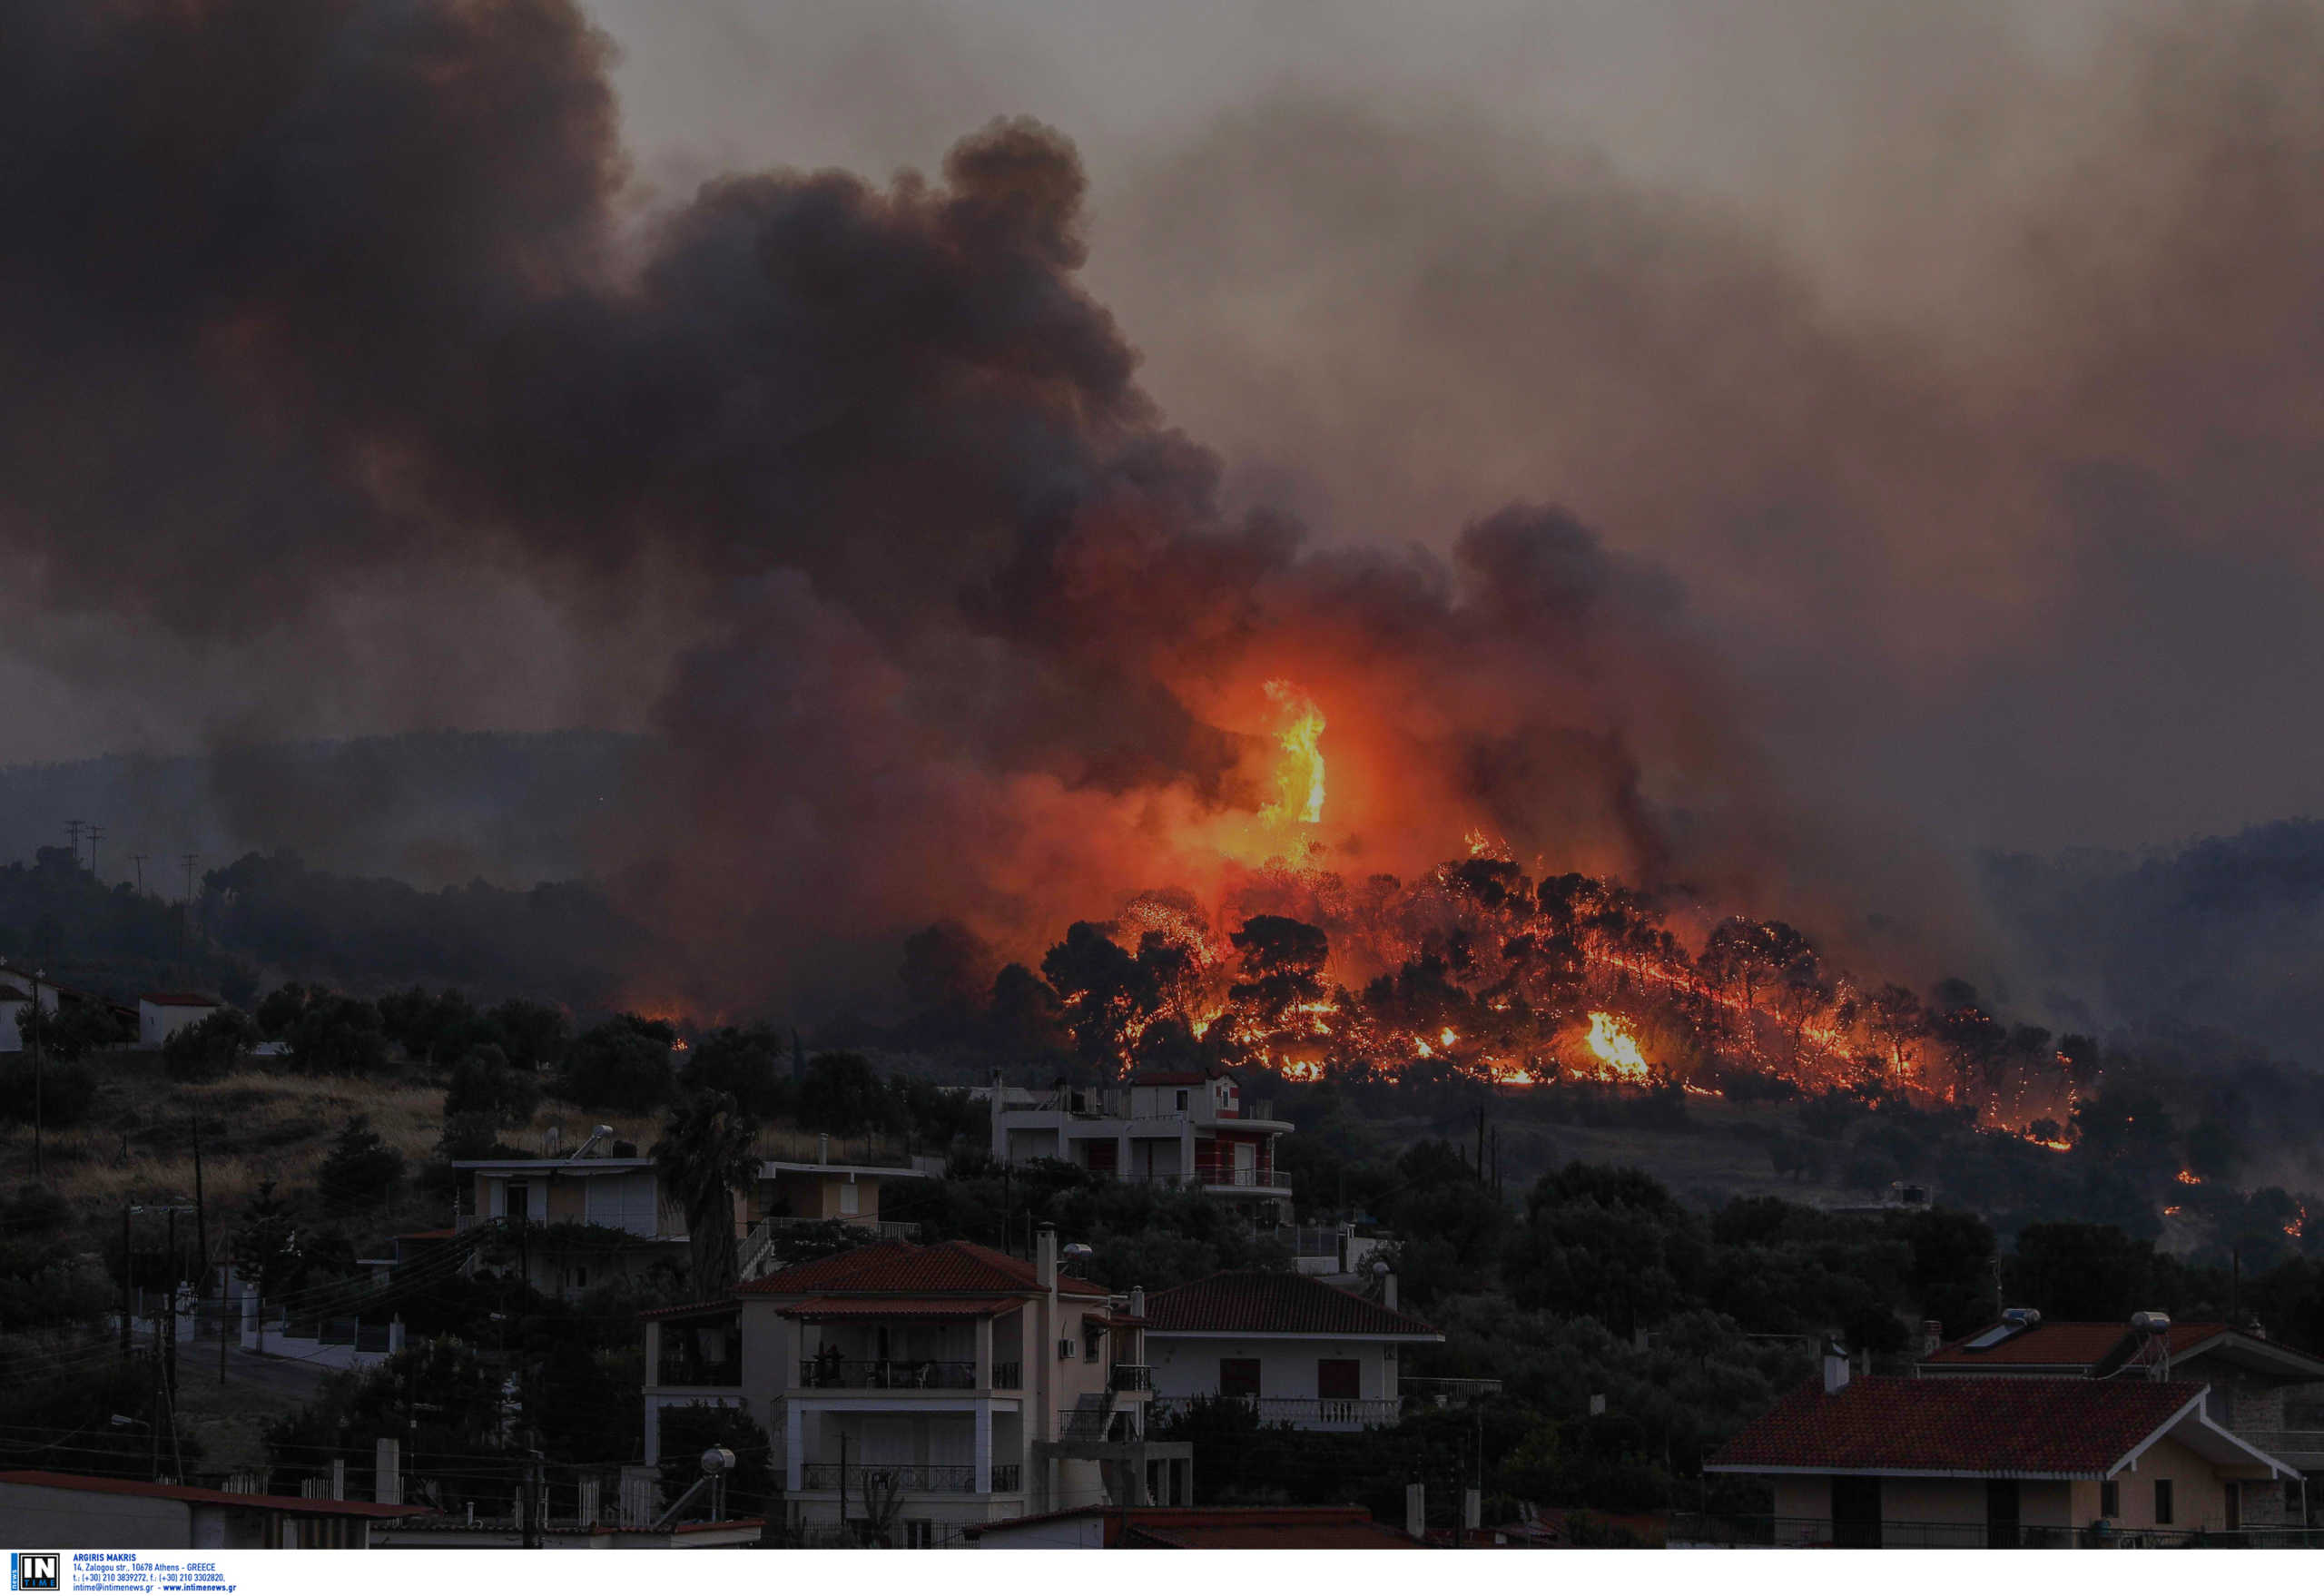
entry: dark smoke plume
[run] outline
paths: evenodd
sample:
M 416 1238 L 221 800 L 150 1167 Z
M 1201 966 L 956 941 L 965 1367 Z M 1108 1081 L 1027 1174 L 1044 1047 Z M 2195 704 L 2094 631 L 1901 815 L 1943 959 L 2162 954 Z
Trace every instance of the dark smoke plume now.
M 1479 825 L 1552 862 L 1652 876 L 1677 866 L 1656 828 L 1649 788 L 1683 790 L 1720 843 L 1754 828 L 1745 768 L 1673 585 L 1556 511 L 1509 510 L 1470 527 L 1452 557 L 1317 550 L 1281 516 L 1222 513 L 1214 457 L 1165 426 L 1136 382 L 1133 347 L 1081 285 L 1083 172 L 1065 140 L 1031 122 L 1000 122 L 956 145 L 934 181 L 906 173 L 883 189 L 842 173 L 743 172 L 648 217 L 629 209 L 605 40 L 561 0 L 225 0 L 68 8 L 9 0 L 0 65 L 0 351 L 13 374 L 0 414 L 0 538 L 28 608 L 223 650 L 277 635 L 276 678 L 362 668 L 333 627 L 350 595 L 512 580 L 554 601 L 612 669 L 665 684 L 653 717 L 670 746 L 659 799 L 628 819 L 664 862 L 631 887 L 699 962 L 645 978 L 741 1005 L 787 993 L 944 914 L 1022 947 L 1191 865 L 1183 835 L 1258 806 L 1267 746 L 1262 682 L 1295 678 L 1327 704 L 1364 834 L 1323 828 L 1335 866 L 1413 869 Z

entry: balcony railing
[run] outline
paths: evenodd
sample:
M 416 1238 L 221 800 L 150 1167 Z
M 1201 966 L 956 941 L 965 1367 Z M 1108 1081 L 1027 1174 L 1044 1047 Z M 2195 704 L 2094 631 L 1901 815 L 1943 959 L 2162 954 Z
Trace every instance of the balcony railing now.
M 978 1366 L 974 1361 L 927 1360 L 855 1360 L 812 1357 L 801 1361 L 799 1381 L 801 1387 L 823 1389 L 946 1390 L 976 1389 Z
M 1022 1387 L 1021 1366 L 1018 1361 L 996 1362 L 993 1366 L 992 1387 L 999 1390 L 1017 1390 Z
M 1135 1183 L 1188 1188 L 1227 1187 L 1256 1188 L 1278 1187 L 1288 1190 L 1288 1181 L 1278 1171 L 1264 1167 L 1243 1170 L 1228 1166 L 1201 1164 L 1191 1174 L 1174 1172 L 1133 1175 L 1124 1177 Z
M 1196 1402 L 1204 1400 L 1234 1401 L 1255 1412 L 1261 1424 L 1285 1424 L 1303 1428 L 1355 1429 L 1396 1424 L 1401 1416 L 1401 1403 L 1395 1399 L 1323 1398 L 1270 1398 L 1242 1396 L 1214 1399 L 1178 1397 L 1159 1399 L 1152 1405 L 1157 1417 L 1178 1417 L 1190 1412 Z
M 1126 1363 L 1114 1364 L 1111 1369 L 1110 1388 L 1116 1392 L 1149 1392 L 1154 1388 L 1151 1365 Z
M 743 1384 L 742 1362 L 738 1355 L 720 1360 L 671 1355 L 665 1351 L 656 1366 L 657 1384 L 662 1387 L 683 1386 L 688 1387 L 740 1388 Z
M 2234 1531 L 2169 1527 L 2152 1529 L 2019 1525 L 1890 1520 L 1877 1523 L 1837 1524 L 1827 1518 L 1673 1512 L 1668 1522 L 1667 1542 L 1674 1546 L 1755 1547 L 1848 1547 L 1914 1550 L 2004 1547 L 2034 1550 L 2073 1548 L 2307 1547 L 2324 1545 L 2324 1530 L 2260 1527 Z
M 1123 1443 L 1137 1439 L 1141 1433 L 1137 1408 L 1104 1408 L 1080 1406 L 1058 1410 L 1058 1439 L 1067 1441 Z
M 974 1464 L 875 1463 L 842 1465 L 832 1462 L 803 1464 L 802 1489 L 807 1491 L 838 1491 L 843 1487 L 852 1495 L 868 1495 L 872 1492 L 891 1490 L 903 1493 L 970 1494 L 976 1491 Z M 991 1469 L 991 1491 L 997 1493 L 1021 1491 L 1021 1463 L 995 1463 Z

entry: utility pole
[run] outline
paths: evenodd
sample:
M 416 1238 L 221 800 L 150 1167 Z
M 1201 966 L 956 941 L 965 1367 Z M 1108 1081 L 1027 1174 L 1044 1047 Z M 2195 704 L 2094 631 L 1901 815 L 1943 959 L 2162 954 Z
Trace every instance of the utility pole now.
M 149 855 L 141 852 L 131 855 L 135 870 L 136 890 L 141 898 L 143 894 L 143 865 Z
M 66 828 L 75 866 L 80 864 L 80 844 L 82 833 L 86 828 L 85 823 L 76 819 L 68 821 Z
M 93 879 L 102 882 L 98 870 L 98 845 L 105 834 L 103 826 L 93 823 L 86 829 L 90 845 L 89 866 Z
M 131 1207 L 124 1203 L 122 1211 L 123 1266 L 121 1293 L 120 1352 L 123 1362 L 128 1363 L 131 1354 L 132 1276 L 133 1272 L 131 1247 Z
M 193 903 L 192 892 L 193 871 L 199 856 L 196 852 L 188 852 L 181 856 L 185 872 L 186 886 L 181 918 L 181 962 L 190 961 L 191 928 Z
M 44 970 L 35 970 L 34 976 L 31 1006 L 31 1048 L 34 1074 L 35 1179 L 44 1184 L 44 1073 L 40 1033 L 41 1007 L 40 990 Z

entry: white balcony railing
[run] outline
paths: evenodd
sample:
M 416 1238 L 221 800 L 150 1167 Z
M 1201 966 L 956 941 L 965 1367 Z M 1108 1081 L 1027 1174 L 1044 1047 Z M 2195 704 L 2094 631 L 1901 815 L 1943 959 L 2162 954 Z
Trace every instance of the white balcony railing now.
M 1254 1411 L 1262 1424 L 1286 1424 L 1304 1429 L 1355 1429 L 1396 1424 L 1401 1416 L 1401 1404 L 1397 1399 L 1241 1397 L 1231 1399 Z M 1199 1398 L 1170 1397 L 1157 1399 L 1152 1407 L 1157 1419 L 1187 1412 Z

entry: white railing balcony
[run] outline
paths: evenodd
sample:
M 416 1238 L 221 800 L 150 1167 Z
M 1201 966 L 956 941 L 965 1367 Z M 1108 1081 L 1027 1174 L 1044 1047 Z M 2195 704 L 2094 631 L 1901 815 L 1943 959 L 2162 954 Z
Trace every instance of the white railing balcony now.
M 1397 1424 L 1403 1406 L 1397 1399 L 1254 1397 L 1245 1396 L 1216 1400 L 1232 1400 L 1255 1412 L 1261 1424 L 1288 1424 L 1297 1428 L 1321 1430 L 1354 1430 Z M 1152 1406 L 1156 1419 L 1181 1414 L 1202 1398 L 1180 1397 L 1158 1398 Z

